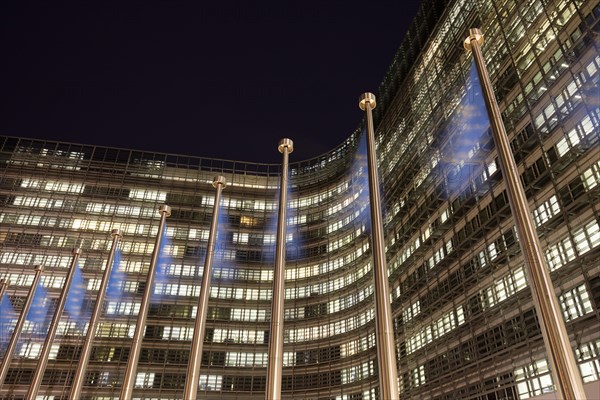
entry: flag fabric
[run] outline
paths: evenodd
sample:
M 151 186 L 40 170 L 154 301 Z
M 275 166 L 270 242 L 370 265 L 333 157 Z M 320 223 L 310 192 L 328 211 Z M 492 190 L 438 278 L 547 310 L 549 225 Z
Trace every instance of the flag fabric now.
M 159 244 L 157 264 L 154 282 L 153 295 L 157 295 L 160 297 L 165 294 L 166 286 L 168 279 L 168 271 L 172 260 L 169 252 L 171 248 L 171 241 L 167 235 L 167 226 L 165 223 L 161 239 Z
M 14 328 L 14 324 L 17 317 L 9 297 L 6 291 L 0 300 L 0 348 L 3 349 L 5 345 L 7 345 L 10 340 L 10 336 Z
M 115 252 L 113 263 L 109 277 L 108 286 L 106 296 L 107 300 L 114 302 L 120 301 L 123 293 L 123 285 L 126 277 L 125 272 L 120 269 L 121 259 L 121 251 L 117 248 Z
M 77 264 L 74 271 L 72 281 L 70 286 L 65 305 L 65 311 L 72 321 L 75 321 L 78 328 L 83 327 L 89 319 L 89 313 L 85 304 L 86 285 L 83 276 L 80 266 Z
M 34 294 L 33 301 L 26 317 L 26 320 L 33 324 L 33 334 L 45 334 L 50 324 L 50 300 L 48 297 L 47 289 L 42 285 L 42 281 L 40 280 Z

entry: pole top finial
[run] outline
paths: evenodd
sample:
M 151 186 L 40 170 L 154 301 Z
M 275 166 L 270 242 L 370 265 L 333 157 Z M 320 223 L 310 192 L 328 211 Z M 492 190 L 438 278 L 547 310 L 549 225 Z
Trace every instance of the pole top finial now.
M 77 247 L 78 248 L 74 248 L 72 251 L 72 254 L 75 255 L 80 255 L 81 253 L 81 248 Z
M 168 218 L 171 214 L 171 207 L 167 205 L 161 205 L 159 208 L 159 213 L 161 214 L 165 213 Z
M 40 264 L 41 265 L 37 265 L 34 267 L 35 271 L 40 271 L 41 273 L 44 269 L 44 266 Z
M 471 41 L 476 41 L 479 45 L 480 46 L 482 45 L 484 41 L 484 37 L 480 29 L 476 28 L 472 28 L 470 29 L 469 30 L 469 36 L 465 39 L 463 44 L 465 49 L 468 51 L 471 51 Z
M 213 180 L 212 184 L 214 188 L 217 188 L 217 186 L 222 185 L 223 190 L 227 185 L 227 182 L 225 177 L 220 175 L 214 177 Z
M 118 229 L 113 229 L 111 232 L 111 236 L 114 237 L 116 236 L 121 237 L 122 235 L 121 230 L 117 228 Z
M 283 153 L 286 148 L 288 149 L 288 154 L 293 152 L 294 149 L 293 142 L 291 139 L 287 138 L 284 138 L 280 140 L 278 147 L 279 152 L 282 153 Z
M 370 108 L 373 109 L 376 107 L 376 98 L 374 94 L 369 92 L 365 92 L 360 96 L 359 101 L 359 108 L 364 111 L 366 110 L 366 103 L 370 104 Z

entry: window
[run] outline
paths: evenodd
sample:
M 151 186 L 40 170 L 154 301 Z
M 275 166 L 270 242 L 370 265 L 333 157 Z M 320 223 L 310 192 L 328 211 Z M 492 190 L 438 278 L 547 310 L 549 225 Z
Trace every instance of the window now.
M 480 292 L 483 298 L 485 298 L 485 304 L 486 308 L 490 308 L 503 301 L 526 287 L 527 285 L 523 268 L 521 267 L 513 271 L 506 276 L 496 281 L 490 286 Z
M 547 248 L 546 253 L 546 260 L 548 264 L 550 271 L 553 271 L 563 266 L 576 258 L 576 256 L 572 241 L 568 236 L 567 238 L 563 239 L 556 244 Z
M 573 236 L 575 245 L 580 255 L 587 253 L 590 250 L 600 244 L 600 232 L 599 225 L 595 219 L 586 224 L 581 228 L 574 232 Z
M 136 376 L 135 387 L 138 388 L 152 388 L 154 384 L 155 373 L 151 372 L 139 372 Z
M 587 116 L 572 129 L 568 132 L 559 140 L 555 147 L 560 158 L 572 149 L 572 148 L 576 146 L 590 134 L 594 132 L 594 125 L 590 116 Z
M 559 299 L 565 320 L 567 322 L 582 316 L 593 311 L 593 309 L 589 295 L 584 284 L 572 289 L 562 294 Z
M 137 200 L 154 201 L 165 201 L 168 193 L 164 192 L 155 190 L 137 189 L 132 189 L 129 194 L 129 198 Z
M 597 186 L 600 182 L 600 161 L 594 164 L 589 168 L 582 173 L 581 176 L 584 186 L 588 191 L 592 189 Z
M 517 384 L 517 388 L 520 399 L 527 399 L 531 397 L 540 395 L 544 393 L 555 392 L 554 386 L 547 361 L 543 359 L 534 362 L 530 365 L 515 369 L 514 374 L 515 380 Z
M 600 340 L 596 340 L 582 345 L 575 350 L 576 358 L 580 362 L 579 366 L 584 384 L 585 383 L 600 379 Z
M 412 353 L 432 342 L 432 341 L 441 337 L 452 330 L 461 325 L 465 322 L 463 307 L 459 305 L 456 310 L 452 310 L 442 316 L 431 324 L 427 326 L 408 339 L 406 345 L 408 354 Z
M 538 227 L 546 222 L 556 215 L 561 211 L 556 195 L 554 195 L 546 201 L 536 208 L 533 212 L 533 216 L 537 227 Z

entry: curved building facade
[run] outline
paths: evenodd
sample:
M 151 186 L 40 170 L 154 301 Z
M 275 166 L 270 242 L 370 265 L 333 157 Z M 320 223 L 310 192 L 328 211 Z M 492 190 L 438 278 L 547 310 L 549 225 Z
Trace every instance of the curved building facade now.
M 486 36 L 483 51 L 573 347 L 584 383 L 600 380 L 600 147 L 600 57 L 599 52 L 600 6 L 597 0 L 515 1 L 425 0 L 379 89 L 375 120 L 388 269 L 401 399 L 526 399 L 555 391 L 496 154 L 469 54 L 461 48 L 470 27 L 479 26 Z M 80 264 L 86 289 L 82 299 L 84 309 L 92 310 L 115 229 L 123 231 L 117 290 L 109 289 L 86 373 L 82 399 L 107 400 L 119 397 L 160 217 L 157 209 L 167 203 L 173 210 L 167 220 L 164 268 L 155 279 L 134 390 L 134 399 L 182 399 L 214 200 L 213 176 L 223 174 L 229 183 L 223 194 L 201 367 L 200 396 L 207 399 L 265 399 L 280 166 L 0 136 L 0 276 L 9 282 L 8 299 L 18 314 L 33 280 L 34 265 L 44 265 L 42 284 L 51 310 L 64 283 L 74 246 L 82 249 Z M 291 163 L 287 216 L 282 399 L 378 400 L 370 224 L 364 136 L 360 127 L 341 146 L 318 158 Z M 64 312 L 38 396 L 50 400 L 67 399 L 85 334 L 86 323 Z M 22 399 L 27 393 L 44 339 L 43 322 L 27 322 L 0 393 L 1 399 Z M 3 345 L 11 327 L 2 327 Z

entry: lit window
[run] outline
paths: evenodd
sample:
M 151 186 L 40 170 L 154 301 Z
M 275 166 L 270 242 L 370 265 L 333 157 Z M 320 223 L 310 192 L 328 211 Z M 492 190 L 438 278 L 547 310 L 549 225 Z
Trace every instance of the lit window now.
M 136 376 L 135 387 L 138 388 L 152 388 L 154 384 L 155 373 L 151 372 L 138 372 Z
M 162 191 L 142 189 L 131 189 L 129 194 L 129 198 L 137 200 L 156 201 L 165 201 L 166 199 L 167 193 Z
M 342 384 L 345 384 L 365 379 L 369 377 L 374 375 L 374 361 L 371 360 L 362 364 L 349 367 L 341 370 L 341 378 Z
M 551 375 L 547 361 L 544 359 L 536 361 L 529 365 L 514 370 L 514 375 L 517 386 L 518 394 L 520 399 L 526 399 L 546 393 L 554 392 L 555 390 Z
M 581 255 L 586 253 L 600 244 L 600 231 L 598 223 L 595 219 L 584 225 L 582 228 L 581 228 L 574 232 L 573 236 L 574 238 L 574 243 L 577 249 L 579 254 Z
M 464 315 L 464 311 L 462 306 L 458 306 L 457 308 L 443 315 L 431 324 L 425 327 L 415 334 L 408 338 L 406 345 L 407 353 L 410 354 L 425 346 L 435 340 L 441 337 L 452 330 L 461 325 L 465 322 Z
M 212 391 L 220 391 L 222 388 L 222 375 L 200 375 L 199 384 L 199 390 Z
M 557 142 L 556 147 L 559 157 L 561 157 L 574 147 L 578 145 L 581 141 L 594 131 L 594 125 L 590 116 L 587 116 L 572 129 L 568 132 Z
M 523 268 L 520 267 L 502 278 L 493 282 L 494 283 L 480 292 L 482 297 L 484 300 L 484 307 L 489 308 L 493 307 L 526 287 L 527 285 Z
M 234 232 L 233 235 L 233 243 L 240 244 L 248 244 L 249 236 L 249 234 L 247 233 L 242 233 Z
M 562 294 L 559 298 L 564 317 L 567 322 L 582 316 L 593 311 L 593 308 L 587 291 L 584 284 L 572 289 Z
M 575 349 L 576 359 L 580 362 L 579 366 L 584 383 L 595 381 L 600 379 L 600 340 L 596 340 L 582 345 L 579 348 Z
M 548 264 L 550 271 L 553 271 L 561 267 L 567 263 L 573 260 L 576 256 L 572 241 L 569 237 L 567 237 L 556 244 L 548 247 L 546 251 L 546 260 Z
M 21 347 L 18 352 L 19 357 L 24 358 L 28 358 L 33 359 L 38 358 L 39 355 L 41 351 L 43 344 L 44 343 L 36 343 L 30 342 L 21 346 Z
M 533 214 L 535 222 L 538 227 L 546 222 L 556 215 L 561 211 L 556 195 L 553 195 L 552 197 L 543 203 L 534 210 Z
M 412 304 L 407 308 L 403 311 L 402 315 L 403 317 L 403 321 L 405 322 L 409 321 L 420 313 L 420 301 L 418 300 Z
M 600 161 L 594 164 L 589 168 L 584 171 L 581 175 L 581 178 L 585 187 L 588 191 L 592 189 L 597 186 L 600 182 Z

